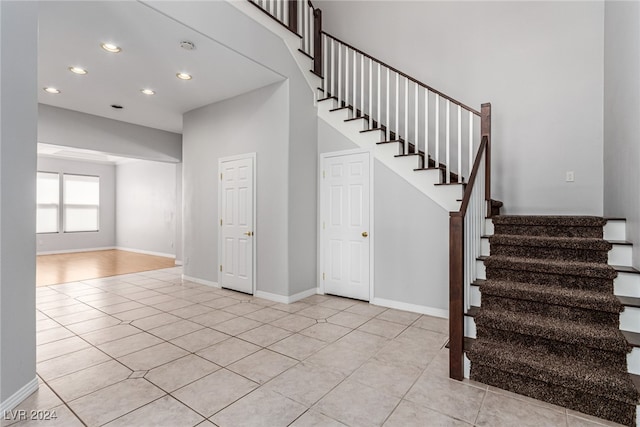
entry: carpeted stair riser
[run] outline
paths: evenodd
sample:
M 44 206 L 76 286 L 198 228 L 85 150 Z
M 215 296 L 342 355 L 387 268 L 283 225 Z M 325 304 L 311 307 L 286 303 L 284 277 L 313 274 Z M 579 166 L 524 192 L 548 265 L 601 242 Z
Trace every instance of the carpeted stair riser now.
M 494 219 L 494 234 L 516 235 L 537 236 L 575 237 L 596 238 L 603 238 L 603 231 L 602 227 L 572 227 L 550 226 L 535 226 L 513 225 L 508 225 L 496 224 Z
M 538 353 L 535 348 L 523 347 L 516 347 L 519 353 L 510 352 L 512 346 L 486 339 L 474 343 L 470 352 L 473 356 L 477 364 L 503 370 L 507 372 L 543 381 L 547 383 L 604 397 L 629 404 L 637 403 L 638 393 L 627 373 L 619 370 L 613 370 L 606 367 L 594 367 L 584 363 L 579 359 L 563 358 L 545 353 Z
M 557 305 L 548 304 L 543 302 L 531 301 L 500 297 L 489 295 L 482 295 L 482 306 L 487 309 L 497 312 L 501 310 L 506 310 L 517 314 L 519 313 L 525 315 L 528 313 L 535 314 L 539 314 L 563 321 L 568 320 L 609 326 L 619 328 L 619 313 L 613 313 L 575 307 L 568 307 Z
M 617 275 L 616 270 L 605 263 L 599 263 L 581 262 L 562 260 L 558 261 L 549 259 L 543 260 L 532 258 L 523 258 L 492 255 L 485 259 L 484 263 L 487 268 L 504 268 L 521 271 L 526 271 L 537 272 L 547 274 L 553 274 L 570 276 L 587 277 L 604 278 L 613 280 Z
M 573 289 L 590 290 L 613 293 L 613 280 L 605 278 L 585 277 L 540 272 L 520 271 L 509 268 L 496 268 L 494 267 L 486 270 L 486 278 L 490 280 L 521 282 L 529 283 L 533 285 L 544 285 L 562 287 Z
M 529 313 L 521 315 L 507 311 L 495 311 L 482 308 L 475 318 L 476 327 L 498 329 L 538 337 L 545 337 L 549 339 L 575 345 L 623 353 L 629 353 L 632 349 L 618 328 L 602 325 L 596 329 L 592 325 L 568 321 L 560 322 L 555 319 Z
M 531 247 L 523 246 L 497 245 L 491 244 L 491 254 L 514 257 L 523 257 L 527 256 L 531 258 L 542 259 L 548 259 L 574 261 L 581 261 L 601 263 L 606 263 L 608 259 L 608 253 L 598 251 L 575 249 L 570 249 L 547 247 Z
M 510 282 L 506 282 L 495 280 L 484 281 L 480 286 L 480 291 L 484 299 L 489 296 L 518 299 L 568 307 L 573 307 L 606 312 L 618 314 L 624 310 L 622 303 L 611 293 L 596 292 L 589 290 L 584 290 L 553 286 L 539 285 L 532 286 L 530 283 Z
M 558 386 L 552 385 L 542 381 L 507 372 L 479 364 L 472 364 L 471 375 L 472 380 L 564 407 L 629 426 L 635 426 L 636 406 L 629 404 Z
M 506 235 L 497 234 L 490 238 L 491 252 L 492 256 L 500 255 L 509 257 L 547 259 L 558 261 L 575 261 L 607 264 L 608 254 L 612 247 L 610 243 L 601 239 L 587 238 L 577 238 L 534 236 Z
M 509 343 L 510 345 L 523 347 L 530 346 L 533 350 L 542 352 L 545 351 L 551 354 L 566 357 L 570 359 L 581 360 L 586 364 L 597 366 L 605 365 L 623 372 L 627 372 L 627 356 L 623 353 L 585 347 L 579 347 L 573 344 L 569 344 L 540 337 L 520 334 L 515 332 L 483 327 L 477 327 L 477 335 L 488 340 Z

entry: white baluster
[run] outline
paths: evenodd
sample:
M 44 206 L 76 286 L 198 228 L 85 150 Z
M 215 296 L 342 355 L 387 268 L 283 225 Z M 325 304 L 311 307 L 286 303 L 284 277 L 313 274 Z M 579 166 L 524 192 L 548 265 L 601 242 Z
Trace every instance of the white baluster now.
M 425 167 L 428 168 L 429 166 L 429 135 L 428 131 L 429 121 L 429 107 L 428 102 L 429 94 L 427 89 L 425 87 L 424 94 L 424 112 L 425 122 L 424 126 L 425 144 L 424 152 L 425 160 Z
M 446 159 L 445 157 L 446 167 L 446 183 L 450 183 L 450 102 L 447 98 L 446 104 L 445 119 L 445 126 L 446 124 L 445 133 L 445 141 Z
M 353 117 L 357 117 L 357 53 L 354 49 L 353 54 L 353 99 L 352 103 L 353 107 Z
M 440 164 L 439 157 L 440 145 L 439 141 L 440 141 L 439 127 L 440 123 L 439 115 L 440 103 L 440 98 L 438 94 L 435 94 L 435 167 L 438 168 Z
M 274 15 L 274 2 L 273 0 L 269 0 L 269 13 L 272 15 Z
M 470 111 L 468 112 L 469 116 L 469 132 L 468 136 L 469 154 L 468 175 L 467 175 L 470 179 L 472 169 L 473 167 L 473 158 L 474 154 L 473 143 L 473 122 L 474 114 Z
M 372 85 L 373 81 L 372 76 L 372 72 L 373 64 L 372 59 L 369 59 L 369 82 L 368 80 L 369 86 L 368 104 L 369 114 L 369 123 L 368 127 L 370 128 L 374 119 L 373 112 L 373 104 Z
M 322 36 L 323 46 L 323 75 L 324 79 L 322 81 L 322 85 L 324 92 L 324 98 L 328 97 L 328 87 L 329 89 L 328 81 L 329 77 L 328 72 L 328 59 L 327 40 L 327 36 L 323 34 Z
M 405 82 L 404 101 L 405 114 L 404 115 L 404 154 L 409 154 L 409 135 L 408 126 L 409 122 L 408 113 L 409 106 L 408 91 L 408 85 L 409 81 L 408 78 L 404 78 Z
M 385 139 L 388 140 L 390 139 L 390 127 L 391 123 L 390 118 L 390 97 L 389 99 L 390 93 L 390 69 L 386 68 L 387 71 L 386 76 L 386 126 Z
M 378 126 L 380 129 L 381 125 L 382 118 L 381 109 L 381 67 L 380 63 L 377 63 L 377 110 Z
M 349 89 L 349 48 L 345 46 L 345 89 L 344 93 L 345 103 L 346 106 L 350 106 L 349 99 L 348 100 L 350 94 Z
M 342 81 L 341 77 L 342 73 L 342 46 L 338 41 L 337 46 L 338 51 L 337 53 L 338 57 L 337 68 L 338 77 L 337 82 L 337 91 L 338 103 L 338 107 L 340 107 L 343 105 L 341 104 L 342 98 L 341 96 L 342 92 L 341 85 Z
M 400 140 L 400 136 L 399 133 L 400 129 L 399 114 L 399 73 L 396 72 L 395 87 L 395 95 L 396 93 L 395 99 L 396 103 L 395 104 L 395 118 L 396 140 Z
M 309 54 L 309 38 L 308 33 L 309 21 L 308 8 L 304 2 L 303 3 L 303 11 L 302 9 L 304 22 L 303 27 L 303 33 L 304 51 Z
M 282 22 L 282 16 L 281 12 L 282 6 L 282 2 L 279 0 L 277 0 L 276 3 L 276 16 L 280 22 L 281 20 Z
M 290 23 L 289 10 L 288 4 L 283 1 L 282 2 L 283 22 L 285 25 L 289 26 Z
M 457 112 L 457 129 L 458 145 L 457 149 L 458 167 L 458 183 L 462 183 L 462 159 L 463 155 L 462 150 L 462 131 L 461 120 L 462 122 L 461 113 L 462 109 L 460 105 L 458 105 Z
M 335 40 L 331 38 L 331 97 L 335 97 L 337 92 L 336 91 L 335 70 Z
M 415 97 L 414 101 L 415 119 L 414 125 L 415 127 L 415 140 L 414 151 L 415 153 L 419 153 L 419 132 L 418 128 L 419 124 L 419 115 L 418 117 L 419 111 L 418 105 L 419 99 L 418 101 L 419 95 L 418 89 L 418 85 L 416 82 L 415 86 L 415 90 L 414 93 Z
M 361 54 L 360 69 L 361 73 L 360 78 L 360 117 L 364 117 L 365 114 L 364 109 L 365 102 L 364 91 L 364 55 Z
M 315 58 L 314 48 L 315 50 L 315 48 L 313 40 L 314 40 L 314 33 L 315 21 L 313 13 L 313 8 L 310 7 L 309 10 L 309 52 L 311 56 Z

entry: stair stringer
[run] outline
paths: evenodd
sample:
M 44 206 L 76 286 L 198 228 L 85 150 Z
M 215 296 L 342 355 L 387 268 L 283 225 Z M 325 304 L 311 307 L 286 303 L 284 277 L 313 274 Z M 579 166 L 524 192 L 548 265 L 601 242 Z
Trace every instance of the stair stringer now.
M 318 103 L 318 116 L 335 129 L 359 147 L 372 150 L 376 159 L 447 211 L 458 211 L 463 194 L 463 185 L 459 184 L 447 185 L 434 185 L 440 183 L 440 177 L 441 173 L 439 169 L 414 171 L 420 166 L 418 156 L 395 156 L 402 153 L 400 143 L 394 142 L 378 144 L 384 140 L 384 134 L 380 131 L 359 132 L 365 130 L 364 119 L 345 121 L 350 118 L 350 110 L 346 108 L 330 111 L 338 107 L 336 99 L 326 99 Z
M 273 18 L 248 1 L 237 1 L 230 0 L 228 3 L 282 39 L 285 45 L 290 52 L 292 57 L 298 66 L 314 97 L 314 102 L 317 100 L 316 95 L 316 89 L 322 86 L 322 78 L 321 78 L 309 71 L 313 69 L 313 60 L 298 50 L 301 48 L 301 37 L 291 32 Z

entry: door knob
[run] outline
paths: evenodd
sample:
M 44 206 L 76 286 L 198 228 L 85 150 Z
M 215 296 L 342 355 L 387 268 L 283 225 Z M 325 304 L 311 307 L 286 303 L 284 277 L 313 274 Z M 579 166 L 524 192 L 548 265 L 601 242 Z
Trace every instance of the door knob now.
M 248 231 L 244 233 L 245 235 L 249 236 L 253 236 L 253 232 L 249 231 Z
M 366 238 L 367 236 L 368 238 L 368 234 L 365 230 L 365 232 L 362 232 L 362 236 Z

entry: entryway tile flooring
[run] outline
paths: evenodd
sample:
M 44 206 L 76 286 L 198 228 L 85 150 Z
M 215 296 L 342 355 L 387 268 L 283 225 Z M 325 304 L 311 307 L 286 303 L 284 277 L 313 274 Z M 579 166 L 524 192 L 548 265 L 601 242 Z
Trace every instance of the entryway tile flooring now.
M 37 288 L 37 367 L 40 389 L 15 409 L 55 411 L 56 419 L 47 421 L 3 421 L 2 425 L 81 426 L 270 426 L 505 426 L 576 426 L 611 425 L 604 421 L 470 381 L 459 382 L 448 379 L 447 320 L 390 309 L 338 297 L 316 295 L 288 305 L 181 280 L 180 267 Z

